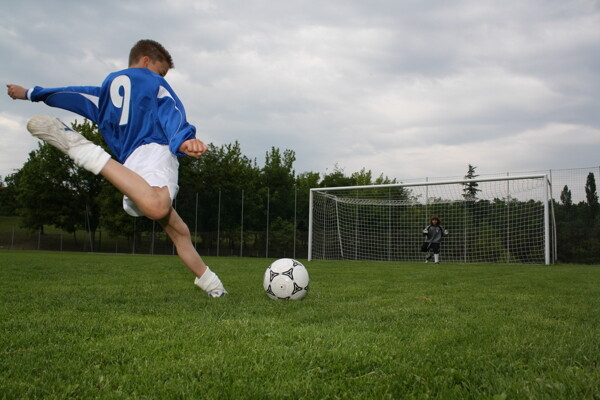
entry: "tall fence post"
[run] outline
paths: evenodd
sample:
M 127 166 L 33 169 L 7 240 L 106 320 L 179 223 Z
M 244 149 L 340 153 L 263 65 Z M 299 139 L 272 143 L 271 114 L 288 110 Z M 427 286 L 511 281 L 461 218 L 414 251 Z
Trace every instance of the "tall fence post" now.
M 219 256 L 220 252 L 220 232 L 221 212 L 221 189 L 219 189 L 218 204 L 218 211 L 217 232 L 217 244 L 216 255 Z M 243 197 L 243 190 L 242 192 L 242 199 Z
M 467 210 L 468 212 L 467 206 L 467 202 L 464 202 L 463 213 L 463 231 L 464 239 L 463 243 L 464 251 L 464 262 L 467 262 L 468 257 L 467 259 L 468 243 L 467 245 L 468 240 L 467 219 Z
M 175 243 L 172 240 L 172 255 L 175 255 L 176 251 Z M 177 199 L 175 198 L 173 206 L 173 207 L 176 211 Z M 168 238 L 168 235 L 167 236 Z
M 150 250 L 150 254 L 153 255 L 154 255 L 154 249 L 155 231 L 155 220 L 152 220 L 152 234 Z
M 86 201 L 85 218 L 85 223 L 88 234 L 90 246 L 90 251 L 93 252 L 95 251 L 94 244 L 90 220 L 90 211 L 88 203 Z
M 135 254 L 136 242 L 136 228 L 137 218 L 135 218 L 133 219 L 134 225 L 133 233 L 132 250 L 132 254 Z
M 293 257 L 295 260 L 296 256 L 296 241 L 297 221 L 297 188 L 295 184 L 294 189 L 294 214 L 293 235 Z
M 510 263 L 510 253 L 511 249 L 510 242 L 511 237 L 510 236 L 510 203 L 511 199 L 510 194 L 510 182 L 508 179 L 506 184 L 507 186 L 506 191 L 507 189 L 506 204 L 506 224 L 507 228 L 506 237 L 506 250 L 507 255 L 506 260 L 507 263 Z M 511 176 L 509 172 L 507 172 L 507 176 Z
M 197 248 L 197 229 L 198 209 L 198 192 L 196 192 L 195 205 L 195 215 L 194 234 L 194 248 L 198 249 Z
M 244 191 L 242 188 L 241 195 L 241 216 L 240 235 L 240 257 L 244 256 L 243 255 L 243 230 L 244 224 L 243 226 L 244 216 Z
M 267 188 L 267 202 L 266 221 L 266 249 L 265 258 L 268 258 L 269 238 L 269 213 L 270 201 L 269 203 L 270 197 L 270 188 Z

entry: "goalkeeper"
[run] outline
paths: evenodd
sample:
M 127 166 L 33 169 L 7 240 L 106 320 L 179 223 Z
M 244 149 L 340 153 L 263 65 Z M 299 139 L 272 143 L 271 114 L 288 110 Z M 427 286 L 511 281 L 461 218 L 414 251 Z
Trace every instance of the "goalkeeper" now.
M 440 219 L 436 216 L 432 216 L 430 219 L 430 223 L 422 232 L 425 238 L 425 240 L 421 247 L 421 251 L 427 253 L 425 262 L 428 263 L 433 256 L 435 264 L 439 263 L 440 244 L 443 238 L 448 235 L 448 231 L 441 224 Z

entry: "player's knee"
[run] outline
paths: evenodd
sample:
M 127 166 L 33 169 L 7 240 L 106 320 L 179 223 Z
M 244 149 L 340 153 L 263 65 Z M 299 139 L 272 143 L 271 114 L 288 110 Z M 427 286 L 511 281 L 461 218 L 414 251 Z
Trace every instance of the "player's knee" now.
M 161 188 L 155 188 L 153 195 L 145 199 L 145 206 L 144 215 L 153 220 L 160 220 L 166 217 L 170 213 L 171 207 L 171 199 L 168 191 L 166 187 Z
M 153 209 L 149 218 L 153 220 L 160 220 L 168 216 L 170 209 L 170 205 L 169 207 L 165 207 L 161 205 L 160 205 Z
M 144 212 L 144 215 L 150 219 L 155 220 L 160 220 L 164 218 L 169 214 L 171 207 L 170 201 L 169 203 L 160 198 L 154 198 L 147 202 Z

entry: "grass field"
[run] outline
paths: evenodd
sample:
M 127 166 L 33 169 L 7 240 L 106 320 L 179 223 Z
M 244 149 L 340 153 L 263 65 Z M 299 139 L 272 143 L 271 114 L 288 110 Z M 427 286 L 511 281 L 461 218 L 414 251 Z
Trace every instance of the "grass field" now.
M 231 294 L 223 299 L 210 299 L 192 284 L 192 277 L 176 257 L 0 251 L 0 399 L 72 398 L 149 399 L 405 399 L 600 399 L 600 266 L 565 265 L 551 266 L 439 264 L 326 261 L 305 263 L 311 275 L 311 291 L 303 301 L 270 301 L 262 291 L 262 275 L 271 259 L 208 258 L 209 265 L 220 275 Z

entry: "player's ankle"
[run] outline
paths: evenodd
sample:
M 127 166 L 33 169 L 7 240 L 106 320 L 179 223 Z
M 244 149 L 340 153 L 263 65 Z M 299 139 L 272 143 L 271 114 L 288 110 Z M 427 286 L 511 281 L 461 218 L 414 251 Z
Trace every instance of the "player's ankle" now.
M 196 286 L 207 292 L 210 297 L 220 297 L 228 293 L 227 292 L 218 276 L 207 266 L 205 272 L 201 276 L 196 278 L 194 282 Z

